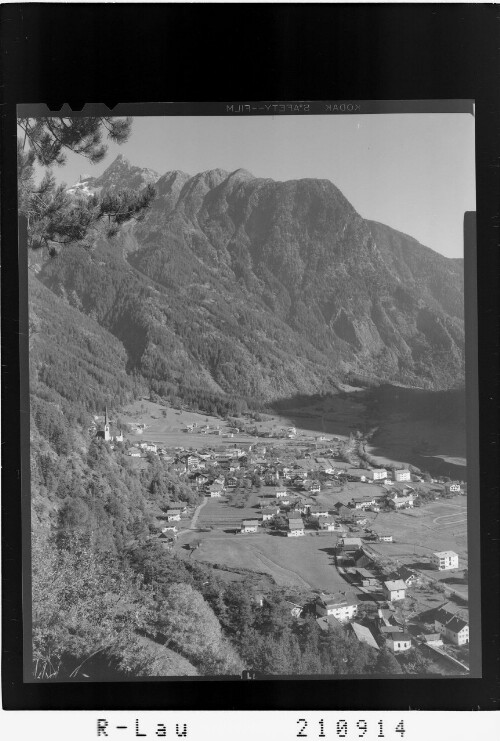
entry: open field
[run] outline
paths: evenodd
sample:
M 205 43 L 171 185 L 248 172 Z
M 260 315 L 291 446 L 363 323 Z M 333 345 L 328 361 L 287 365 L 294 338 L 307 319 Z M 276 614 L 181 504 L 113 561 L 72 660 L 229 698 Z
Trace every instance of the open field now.
M 380 494 L 387 490 L 377 484 L 373 483 L 371 484 L 359 482 L 347 482 L 341 486 L 334 482 L 331 489 L 323 487 L 321 493 L 316 496 L 318 504 L 323 504 L 332 509 L 337 502 L 347 505 L 353 497 L 360 497 L 368 495 Z M 367 512 L 366 517 L 373 517 L 374 513 Z
M 243 519 L 255 519 L 261 510 L 252 507 L 252 499 L 245 507 L 241 508 L 232 506 L 225 502 L 215 498 L 216 499 L 208 499 L 206 504 L 201 511 L 196 525 L 201 528 L 214 526 L 223 529 L 230 529 L 239 528 Z
M 142 434 L 126 433 L 126 437 L 133 443 L 144 441 L 151 441 L 169 447 L 180 447 L 201 449 L 208 446 L 215 447 L 241 442 L 252 442 L 252 437 L 244 435 L 227 438 L 213 434 L 191 433 L 182 432 L 188 424 L 195 424 L 200 427 L 208 424 L 213 432 L 218 427 L 224 430 L 228 425 L 221 419 L 200 413 L 178 410 L 169 406 L 141 399 L 125 407 L 120 417 L 126 424 L 143 424 L 147 426 Z
M 414 552 L 419 555 L 430 555 L 433 551 L 452 550 L 458 553 L 461 565 L 465 565 L 467 557 L 467 536 L 466 497 L 458 496 L 452 501 L 442 501 L 431 502 L 415 509 L 396 512 L 380 512 L 371 523 L 371 528 L 377 532 L 393 533 L 395 543 L 377 543 L 373 548 L 384 553 L 396 555 L 402 553 Z
M 215 448 L 242 443 L 262 442 L 270 445 L 274 443 L 289 445 L 315 440 L 321 432 L 312 433 L 310 429 L 297 427 L 297 436 L 293 439 L 282 438 L 278 440 L 253 436 L 244 433 L 236 434 L 231 437 L 223 437 L 230 425 L 222 419 L 201 413 L 175 409 L 170 406 L 152 402 L 144 398 L 126 406 L 119 416 L 124 423 L 132 425 L 142 424 L 146 425 L 144 432 L 139 434 L 132 432 L 126 433 L 126 437 L 133 443 L 144 441 L 150 441 L 169 447 L 178 447 L 200 449 L 207 447 Z M 278 433 L 282 428 L 294 424 L 289 418 L 277 414 L 271 415 L 265 414 L 262 422 L 255 423 L 247 419 L 240 419 L 238 422 L 255 426 L 260 433 Z M 187 425 L 197 424 L 196 430 L 206 425 L 210 426 L 210 431 L 206 434 L 199 432 L 188 433 L 183 431 Z M 222 430 L 222 435 L 214 434 L 217 429 Z
M 196 539 L 201 541 L 201 546 L 193 553 L 193 558 L 200 561 L 222 564 L 230 567 L 249 569 L 270 574 L 278 584 L 285 586 L 295 586 L 308 589 L 330 591 L 345 590 L 347 586 L 346 582 L 338 573 L 333 563 L 333 549 L 337 540 L 336 535 L 314 536 L 307 535 L 301 538 L 290 538 L 261 534 L 234 535 L 210 533 L 196 533 Z

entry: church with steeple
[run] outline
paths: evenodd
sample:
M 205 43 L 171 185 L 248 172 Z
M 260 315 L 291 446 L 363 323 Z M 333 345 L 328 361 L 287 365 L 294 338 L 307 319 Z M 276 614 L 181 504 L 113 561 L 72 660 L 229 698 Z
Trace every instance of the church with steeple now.
M 104 425 L 102 430 L 97 431 L 97 437 L 102 438 L 106 441 L 111 441 L 112 437 L 111 438 L 109 419 L 108 414 L 107 407 L 106 405 L 105 410 Z
M 104 423 L 101 429 L 96 432 L 96 436 L 106 441 L 113 442 L 124 442 L 124 437 L 122 429 L 117 434 L 113 435 L 111 433 L 111 427 L 108 413 L 107 406 L 105 408 Z

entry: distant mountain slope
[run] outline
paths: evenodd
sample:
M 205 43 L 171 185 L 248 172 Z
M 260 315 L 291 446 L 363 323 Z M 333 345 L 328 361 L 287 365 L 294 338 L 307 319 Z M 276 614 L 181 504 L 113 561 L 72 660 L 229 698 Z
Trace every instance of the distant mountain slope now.
M 112 335 L 91 319 L 48 290 L 35 276 L 30 275 L 29 287 L 30 337 L 30 390 L 33 398 L 52 403 L 55 408 L 73 416 L 77 409 L 81 412 L 81 422 L 85 421 L 88 411 L 101 412 L 111 401 L 115 404 L 125 403 L 136 396 L 137 384 L 126 372 L 127 354 L 122 344 Z
M 92 183 L 101 188 L 138 187 L 154 181 L 158 196 L 143 221 L 125 231 L 113 245 L 100 244 L 90 256 L 75 246 L 44 265 L 39 277 L 48 287 L 97 321 L 122 341 L 128 353 L 128 367 L 140 371 L 157 389 L 198 387 L 208 392 L 269 399 L 333 389 L 354 375 L 436 389 L 459 385 L 464 378 L 463 265 L 433 252 L 408 236 L 377 223 L 364 220 L 332 182 L 311 179 L 283 182 L 257 178 L 246 171 L 213 170 L 191 176 L 177 170 L 158 177 L 151 171 L 142 171 L 121 158 Z

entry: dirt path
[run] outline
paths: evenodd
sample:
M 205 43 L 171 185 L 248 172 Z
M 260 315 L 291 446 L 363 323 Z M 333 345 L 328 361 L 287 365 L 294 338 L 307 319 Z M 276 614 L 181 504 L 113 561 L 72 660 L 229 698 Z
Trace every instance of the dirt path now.
M 196 509 L 191 522 L 190 529 L 195 529 L 199 515 L 200 511 L 205 506 L 209 500 L 206 496 L 203 501 Z
M 185 528 L 177 533 L 178 537 L 183 534 L 191 531 L 195 529 L 199 514 L 201 510 L 208 502 L 208 498 L 205 498 L 201 504 L 197 507 L 193 515 L 189 528 Z

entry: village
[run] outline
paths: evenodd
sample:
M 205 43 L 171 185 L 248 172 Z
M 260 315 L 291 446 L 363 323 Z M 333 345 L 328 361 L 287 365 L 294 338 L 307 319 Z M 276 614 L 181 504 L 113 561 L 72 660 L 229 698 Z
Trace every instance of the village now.
M 289 425 L 259 434 L 252 422 L 237 428 L 233 421 L 211 419 L 204 423 L 194 417 L 179 424 L 175 441 L 189 444 L 169 445 L 170 440 L 145 422 L 127 422 L 128 433 L 111 427 L 107 413 L 97 435 L 118 446 L 140 467 L 157 456 L 196 494 L 196 505 L 171 500 L 158 514 L 158 526 L 151 536 L 182 558 L 191 558 L 210 563 L 228 578 L 237 579 L 239 573 L 249 570 L 264 574 L 291 590 L 290 609 L 297 621 L 313 614 L 321 631 L 342 626 L 356 638 L 378 650 L 384 646 L 401 658 L 413 648 L 442 674 L 467 674 L 469 637 L 467 575 L 466 504 L 467 486 L 464 481 L 436 480 L 409 467 L 371 465 L 356 454 L 360 447 L 348 447 L 349 441 L 323 434 L 314 435 Z M 151 420 L 163 415 L 150 406 Z M 265 587 L 258 598 L 265 600 Z

